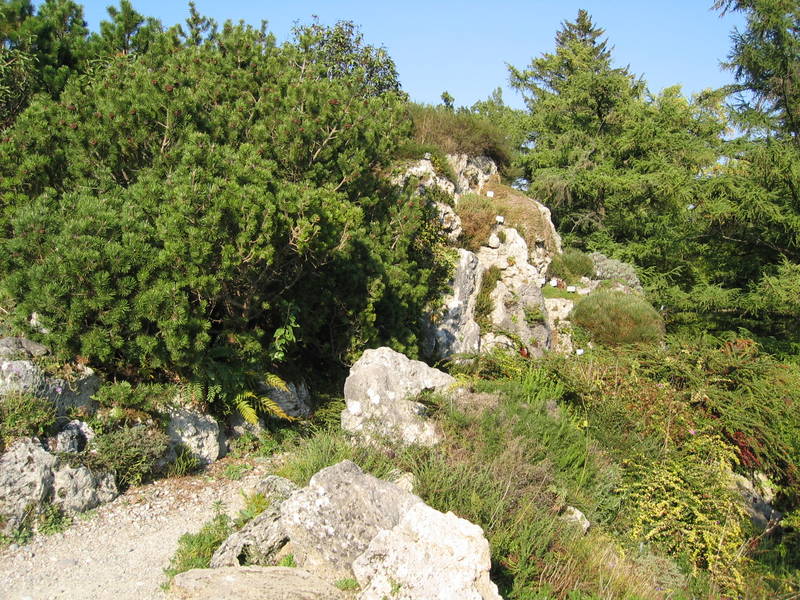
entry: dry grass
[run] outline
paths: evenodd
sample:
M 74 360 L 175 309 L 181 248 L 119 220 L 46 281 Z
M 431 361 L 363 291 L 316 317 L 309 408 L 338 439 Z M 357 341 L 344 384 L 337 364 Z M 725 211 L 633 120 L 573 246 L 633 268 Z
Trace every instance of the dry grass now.
M 464 241 L 467 248 L 474 251 L 486 244 L 497 214 L 504 216 L 506 225 L 515 228 L 524 238 L 530 249 L 542 244 L 551 255 L 559 251 L 553 229 L 531 199 L 521 192 L 501 183 L 498 177 L 494 177 L 483 187 L 483 192 L 492 191 L 495 197 L 465 195 L 458 202 L 457 211 L 461 219 L 464 232 Z

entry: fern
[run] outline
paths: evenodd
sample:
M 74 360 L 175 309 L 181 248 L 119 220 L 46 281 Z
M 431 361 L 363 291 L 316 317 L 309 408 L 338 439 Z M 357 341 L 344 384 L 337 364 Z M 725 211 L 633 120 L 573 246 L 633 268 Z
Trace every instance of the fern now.
M 287 421 L 295 421 L 299 419 L 289 415 L 281 408 L 279 404 L 268 397 L 263 395 L 259 396 L 249 389 L 236 395 L 234 399 L 234 405 L 245 421 L 254 424 L 258 424 L 258 415 L 259 409 L 265 413 Z

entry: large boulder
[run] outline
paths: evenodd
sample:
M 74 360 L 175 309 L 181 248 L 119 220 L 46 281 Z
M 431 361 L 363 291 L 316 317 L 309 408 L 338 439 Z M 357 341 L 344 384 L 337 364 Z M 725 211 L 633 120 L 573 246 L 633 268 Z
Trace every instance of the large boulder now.
M 250 566 L 210 569 L 195 569 L 179 574 L 173 579 L 169 592 L 169 598 L 176 600 L 333 600 L 346 597 L 343 593 L 328 583 L 302 569 L 283 567 L 271 567 Z
M 344 387 L 346 406 L 341 415 L 342 429 L 370 440 L 391 440 L 402 444 L 432 446 L 439 442 L 439 437 L 432 422 L 425 418 L 426 409 L 424 405 L 414 400 L 415 396 L 426 390 L 442 390 L 452 385 L 456 379 L 419 361 L 413 360 L 387 347 L 366 351 L 352 367 Z
M 0 339 L 0 359 L 24 359 L 43 356 L 49 354 L 49 349 L 42 345 L 22 337 L 6 337 Z
M 280 520 L 282 503 L 299 488 L 289 480 L 272 475 L 264 479 L 257 487 L 257 492 L 263 494 L 270 502 L 269 508 L 250 521 L 240 530 L 231 534 L 213 554 L 210 564 L 213 568 L 222 567 L 239 566 L 244 559 L 251 564 L 268 566 L 279 551 L 289 540 L 287 532 Z
M 442 307 L 427 319 L 423 348 L 425 356 L 438 361 L 454 354 L 477 353 L 480 349 L 480 328 L 475 319 L 475 305 L 483 271 L 483 267 L 475 254 L 465 249 L 458 249 L 459 259 L 450 287 L 453 291 L 443 298 Z
M 107 473 L 96 473 L 83 466 L 73 467 L 47 452 L 37 438 L 23 438 L 13 442 L 0 458 L 0 521 L 3 533 L 10 533 L 21 525 L 29 513 L 36 513 L 45 503 L 51 503 L 68 512 L 82 512 L 114 499 L 118 494 L 113 476 Z
M 410 508 L 421 501 L 417 496 L 402 490 L 396 485 L 364 473 L 358 466 L 348 460 L 315 473 L 307 487 L 294 494 L 281 505 L 281 520 L 291 542 L 299 565 L 312 571 L 324 573 L 325 577 L 333 581 L 351 576 L 351 566 L 354 560 L 366 550 L 371 541 L 380 531 L 394 528 Z
M 170 443 L 170 447 L 166 461 L 174 460 L 177 456 L 178 450 L 181 446 L 188 448 L 196 458 L 204 464 L 208 464 L 215 461 L 225 454 L 225 446 L 224 435 L 215 419 L 209 415 L 203 413 L 193 407 L 176 405 L 170 407 L 166 410 L 169 417 L 168 432 Z
M 407 600 L 501 600 L 496 586 L 489 578 L 490 563 L 490 548 L 481 528 L 450 513 L 444 514 L 419 502 L 411 507 L 395 527 L 382 530 L 373 538 L 365 552 L 354 561 L 353 570 L 362 589 L 359 600 L 381 600 L 388 598 Z

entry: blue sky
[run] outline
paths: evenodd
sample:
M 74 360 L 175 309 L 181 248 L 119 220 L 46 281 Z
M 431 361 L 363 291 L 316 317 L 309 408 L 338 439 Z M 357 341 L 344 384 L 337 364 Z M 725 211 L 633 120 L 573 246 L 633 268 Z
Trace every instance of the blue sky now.
M 242 0 L 195 0 L 199 11 L 221 22 L 227 19 L 242 20 L 257 26 L 264 19 L 279 40 L 286 40 L 295 21 L 307 22 L 316 14 L 325 25 L 349 19 L 360 25 L 368 43 L 385 46 L 397 65 L 403 87 L 415 101 L 438 103 L 441 92 L 447 89 L 455 98 L 457 105 L 469 105 L 488 96 L 495 87 L 503 86 L 506 103 L 521 107 L 521 99 L 507 87 L 507 63 L 521 68 L 533 57 L 553 49 L 555 33 L 564 19 L 573 20 L 579 8 L 588 10 L 614 47 L 615 62 L 644 77 L 652 91 L 680 83 L 687 95 L 731 82 L 731 74 L 720 69 L 719 64 L 728 55 L 731 29 L 744 23 L 737 14 L 721 18 L 709 8 L 713 0 L 679 0 L 652 2 L 645 0 L 569 0 L 463 1 L 411 0 L 400 2 L 373 0 L 262 2 Z M 144 15 L 157 17 L 167 26 L 183 21 L 188 14 L 188 2 L 169 0 L 132 0 L 134 7 Z M 93 31 L 105 16 L 109 0 L 88 0 L 83 2 L 86 18 Z

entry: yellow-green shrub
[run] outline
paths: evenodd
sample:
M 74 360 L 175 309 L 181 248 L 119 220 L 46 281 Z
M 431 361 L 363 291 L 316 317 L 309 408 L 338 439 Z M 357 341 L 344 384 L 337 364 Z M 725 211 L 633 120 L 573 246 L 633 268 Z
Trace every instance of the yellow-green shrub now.
M 664 327 L 663 320 L 651 305 L 643 297 L 616 291 L 598 291 L 583 298 L 576 303 L 570 316 L 572 322 L 588 331 L 594 340 L 607 345 L 616 345 L 658 341 L 664 337 Z
M 745 513 L 730 487 L 731 466 L 736 459 L 733 449 L 717 436 L 699 435 L 687 443 L 684 451 L 661 460 L 644 462 L 633 466 L 623 491 L 630 510 L 627 517 L 630 523 L 629 535 L 637 542 L 652 543 L 671 554 L 687 559 L 695 572 L 699 569 L 707 570 L 717 584 L 730 591 L 740 590 L 742 585 L 741 568 L 745 560 L 740 551 L 745 540 L 743 528 Z

